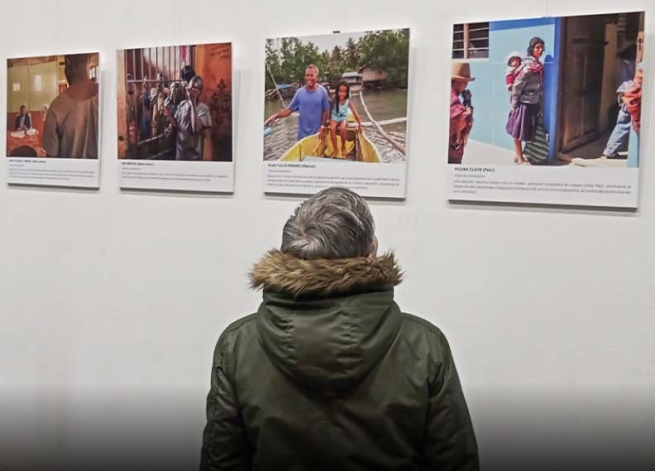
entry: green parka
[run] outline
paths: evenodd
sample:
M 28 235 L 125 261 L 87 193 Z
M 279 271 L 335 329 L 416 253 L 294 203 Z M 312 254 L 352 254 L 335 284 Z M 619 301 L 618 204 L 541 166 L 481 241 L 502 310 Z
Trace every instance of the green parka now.
M 257 263 L 251 273 L 253 287 L 263 288 L 263 301 L 257 313 L 233 323 L 222 334 L 215 348 L 200 465 L 201 470 L 319 471 L 324 470 L 441 470 L 474 471 L 479 469 L 477 443 L 448 342 L 441 331 L 427 321 L 401 312 L 394 300 L 394 286 L 401 282 L 401 274 L 392 253 L 381 257 L 334 260 L 301 260 L 274 250 Z

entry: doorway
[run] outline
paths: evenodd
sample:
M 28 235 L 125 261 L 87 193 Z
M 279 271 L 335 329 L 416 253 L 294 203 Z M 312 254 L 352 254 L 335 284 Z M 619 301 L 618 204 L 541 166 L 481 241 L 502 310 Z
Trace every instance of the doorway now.
M 563 18 L 561 49 L 560 116 L 558 129 L 560 153 L 566 153 L 597 138 L 599 134 L 600 105 L 603 87 L 603 70 L 605 50 L 605 28 L 607 17 L 595 15 Z
M 604 155 L 608 139 L 616 123 L 619 108 L 617 90 L 621 81 L 630 80 L 627 76 L 635 72 L 624 64 L 630 55 L 627 51 L 634 46 L 643 12 L 631 12 L 615 14 L 562 18 L 560 37 L 560 69 L 557 136 L 556 141 L 557 150 L 556 155 L 559 160 L 580 165 L 625 166 L 628 141 L 622 142 L 612 161 L 605 162 Z

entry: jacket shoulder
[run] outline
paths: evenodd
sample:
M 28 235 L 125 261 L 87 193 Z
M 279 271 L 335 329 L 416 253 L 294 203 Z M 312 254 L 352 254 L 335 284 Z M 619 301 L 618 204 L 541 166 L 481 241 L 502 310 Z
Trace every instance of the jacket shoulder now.
M 441 329 L 429 321 L 421 317 L 411 314 L 407 313 L 403 313 L 403 324 L 407 326 L 407 328 L 422 332 L 441 341 L 445 341 L 446 339 Z
M 221 336 L 221 337 L 230 335 L 233 333 L 237 332 L 243 328 L 246 327 L 256 319 L 257 315 L 256 313 L 251 314 L 236 320 L 226 327 Z
M 448 339 L 441 329 L 429 321 L 425 319 L 415 315 L 403 313 L 403 323 L 401 329 L 401 333 L 406 341 L 427 353 L 429 358 L 440 363 L 443 361 L 449 361 L 451 357 L 451 348 Z
M 242 335 L 249 335 L 253 327 L 255 327 L 257 315 L 256 313 L 241 318 L 233 322 L 225 328 L 219 337 L 215 347 L 214 356 L 215 362 L 220 361 L 220 357 L 229 357 L 231 351 L 234 347 L 237 338 Z
M 403 328 L 405 332 L 403 341 L 407 343 L 421 355 L 427 363 L 430 389 L 432 391 L 444 377 L 450 377 L 453 373 L 456 377 L 456 369 L 450 344 L 446 336 L 440 328 L 423 318 L 409 314 L 403 313 Z

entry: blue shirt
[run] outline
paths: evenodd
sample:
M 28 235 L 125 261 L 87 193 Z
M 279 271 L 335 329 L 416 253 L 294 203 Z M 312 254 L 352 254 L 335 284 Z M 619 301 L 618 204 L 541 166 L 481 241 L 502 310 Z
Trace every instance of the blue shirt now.
M 309 91 L 304 87 L 298 90 L 288 108 L 292 111 L 299 111 L 299 120 L 297 138 L 299 140 L 317 133 L 323 123 L 323 111 L 329 111 L 330 106 L 327 91 L 323 86 L 317 85 L 317 89 L 313 91 Z
M 619 92 L 624 87 L 630 84 L 635 76 L 635 61 L 627 60 L 619 60 L 617 64 L 616 76 L 617 84 L 618 82 Z

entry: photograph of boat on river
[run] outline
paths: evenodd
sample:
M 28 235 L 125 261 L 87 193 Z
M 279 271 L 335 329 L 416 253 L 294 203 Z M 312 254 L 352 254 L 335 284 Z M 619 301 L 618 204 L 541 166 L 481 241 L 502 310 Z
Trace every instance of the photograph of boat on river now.
M 378 163 L 406 163 L 407 109 L 410 29 L 399 29 L 353 33 L 339 33 L 317 36 L 268 39 L 266 43 L 265 86 L 264 161 L 295 162 L 309 160 Z

